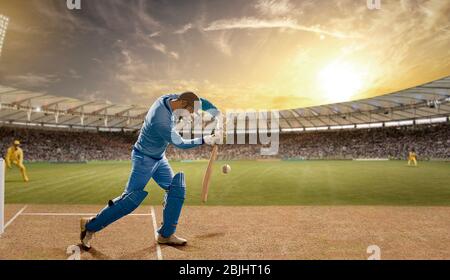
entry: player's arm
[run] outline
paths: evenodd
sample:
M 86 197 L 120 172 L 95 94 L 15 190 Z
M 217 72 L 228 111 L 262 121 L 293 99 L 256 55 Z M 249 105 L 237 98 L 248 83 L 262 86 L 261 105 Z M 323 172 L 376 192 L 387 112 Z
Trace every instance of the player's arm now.
M 212 103 L 206 99 L 202 98 L 200 98 L 202 103 L 202 111 L 208 112 L 215 120 L 215 127 L 213 131 L 218 137 L 222 137 L 223 133 L 223 123 L 221 119 L 221 113 L 219 109 Z
M 202 105 L 202 111 L 208 112 L 210 114 L 215 118 L 219 116 L 220 116 L 221 113 L 219 109 L 212 103 L 206 99 L 202 98 L 200 98 Z
M 177 132 L 175 126 L 168 124 L 160 122 L 154 124 L 156 129 L 159 133 L 162 138 L 176 147 L 182 149 L 189 149 L 197 147 L 204 144 L 203 138 L 185 139 Z

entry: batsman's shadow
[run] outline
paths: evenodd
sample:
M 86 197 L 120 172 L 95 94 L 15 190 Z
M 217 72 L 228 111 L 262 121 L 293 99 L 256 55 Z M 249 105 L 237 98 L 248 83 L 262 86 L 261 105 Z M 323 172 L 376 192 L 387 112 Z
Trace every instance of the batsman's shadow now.
M 150 246 L 131 253 L 125 254 L 119 257 L 120 260 L 147 260 L 152 259 L 152 256 L 155 256 L 157 250 L 156 243 Z
M 202 239 L 214 238 L 224 236 L 225 234 L 225 232 L 216 232 L 212 233 L 208 233 L 200 235 L 196 235 L 195 238 Z
M 161 248 L 169 247 L 172 248 L 176 249 L 176 250 L 185 252 L 194 251 L 201 249 L 202 246 L 191 245 L 196 244 L 195 240 L 197 239 L 202 241 L 203 242 L 208 239 L 210 239 L 225 236 L 225 232 L 214 232 L 212 233 L 208 233 L 199 235 L 195 235 L 192 242 L 189 243 L 185 246 L 175 246 L 165 245 L 161 245 Z
M 92 248 L 88 250 L 82 250 L 83 254 L 87 254 L 92 256 L 94 259 L 99 260 L 110 260 L 114 259 L 109 256 L 94 248 Z M 82 248 L 82 244 L 77 245 L 81 248 Z
M 160 245 L 162 250 L 164 250 L 164 248 L 171 248 L 175 250 L 180 251 L 186 252 L 193 251 L 199 248 L 193 245 L 188 244 L 186 245 L 178 245 L 180 246 L 174 245 Z

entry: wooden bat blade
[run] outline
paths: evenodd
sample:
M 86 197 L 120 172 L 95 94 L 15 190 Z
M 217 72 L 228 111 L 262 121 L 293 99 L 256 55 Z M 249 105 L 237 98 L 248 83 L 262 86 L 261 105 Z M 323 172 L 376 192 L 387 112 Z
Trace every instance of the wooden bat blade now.
M 218 150 L 218 146 L 216 144 L 213 148 L 206 172 L 205 172 L 202 184 L 202 202 L 205 203 L 207 202 L 208 198 L 209 187 L 214 163 L 217 157 Z

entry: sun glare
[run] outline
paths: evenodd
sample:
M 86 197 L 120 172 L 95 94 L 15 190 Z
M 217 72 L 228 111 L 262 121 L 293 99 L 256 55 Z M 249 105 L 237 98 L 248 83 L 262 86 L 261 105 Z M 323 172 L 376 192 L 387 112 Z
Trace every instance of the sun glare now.
M 348 101 L 361 90 L 362 86 L 362 74 L 355 69 L 351 64 L 339 61 L 335 61 L 327 66 L 319 73 L 318 78 L 318 82 L 320 86 L 324 92 L 325 96 L 324 96 L 327 102 L 343 102 Z

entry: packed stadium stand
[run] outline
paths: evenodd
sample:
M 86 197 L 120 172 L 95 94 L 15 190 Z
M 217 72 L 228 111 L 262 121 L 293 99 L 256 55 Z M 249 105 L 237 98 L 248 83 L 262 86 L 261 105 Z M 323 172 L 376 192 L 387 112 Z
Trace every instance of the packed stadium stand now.
M 279 155 L 269 157 L 260 155 L 261 145 L 224 145 L 220 147 L 219 159 L 227 160 L 258 159 L 371 159 L 379 158 L 405 159 L 410 149 L 414 148 L 418 154 L 421 160 L 440 159 L 450 160 L 450 123 L 422 125 L 407 127 L 398 127 L 308 132 L 280 134 Z M 25 160 L 33 162 L 47 161 L 52 162 L 74 162 L 98 160 L 129 160 L 132 147 L 137 138 L 137 134 L 128 132 L 104 132 L 66 131 L 1 127 L 0 132 L 0 148 L 4 152 L 14 139 L 21 139 L 25 153 Z M 191 150 L 180 150 L 169 147 L 167 154 L 168 158 L 174 160 L 208 159 L 212 150 L 206 146 Z
M 278 130 L 281 134 L 278 154 L 270 157 L 260 155 L 261 145 L 224 145 L 220 147 L 220 158 L 228 160 L 251 159 L 370 159 L 378 158 L 405 159 L 409 149 L 415 148 L 420 159 L 450 159 L 450 76 L 420 86 L 377 97 L 335 104 L 279 111 L 279 126 Z M 0 85 L 0 147 L 3 154 L 15 138 L 22 141 L 26 160 L 31 161 L 75 162 L 97 160 L 129 160 L 131 150 L 148 109 L 146 106 L 120 105 L 94 101 L 86 101 L 27 91 Z M 182 160 L 205 159 L 210 156 L 210 148 L 206 147 L 188 151 L 176 150 L 170 146 L 167 155 L 171 160 Z

